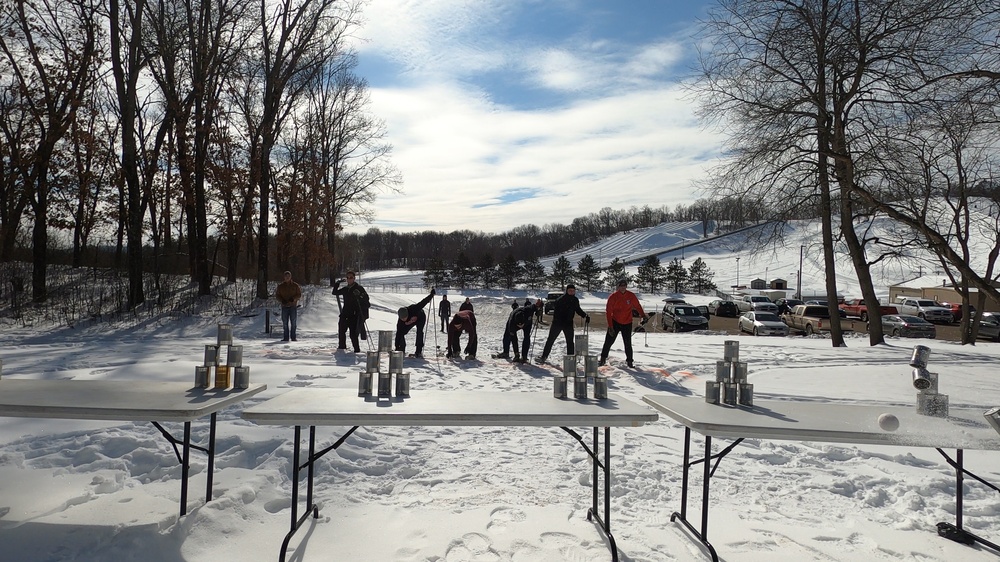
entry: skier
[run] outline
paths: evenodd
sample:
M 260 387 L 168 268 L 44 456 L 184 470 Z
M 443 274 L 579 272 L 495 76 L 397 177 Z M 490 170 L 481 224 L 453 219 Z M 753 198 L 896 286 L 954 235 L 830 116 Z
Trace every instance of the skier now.
M 576 315 L 581 316 L 588 325 L 590 321 L 590 316 L 584 312 L 580 306 L 579 300 L 576 296 L 576 290 L 574 284 L 568 284 L 566 288 L 564 294 L 555 301 L 553 308 L 553 314 L 548 336 L 541 355 L 537 359 L 537 363 L 545 363 L 556 339 L 561 332 L 566 339 L 567 355 L 573 355 L 575 351 L 574 319 Z
M 395 350 L 405 352 L 406 343 L 405 336 L 416 325 L 416 341 L 414 357 L 421 358 L 424 345 L 424 328 L 427 322 L 427 317 L 423 309 L 431 300 L 435 294 L 435 290 L 432 288 L 427 296 L 417 303 L 406 307 L 402 307 L 398 309 L 398 321 L 396 326 L 395 345 Z
M 606 307 L 606 312 L 608 323 L 607 333 L 599 361 L 599 365 L 605 365 L 611 346 L 621 332 L 624 345 L 628 367 L 634 367 L 632 341 L 631 343 L 633 311 L 637 312 L 639 317 L 643 318 L 642 325 L 646 322 L 648 318 L 635 294 L 627 290 L 627 281 L 623 279 L 618 282 L 616 291 L 609 296 Z
M 447 358 L 460 358 L 460 337 L 463 332 L 469 332 L 469 341 L 465 349 L 467 355 L 466 359 L 475 359 L 478 343 L 475 313 L 471 310 L 463 310 L 456 313 L 454 317 L 449 324 L 448 339 L 448 350 L 446 356 Z
M 363 287 L 356 283 L 356 272 L 348 271 L 346 277 L 347 285 L 341 289 L 339 280 L 334 282 L 333 294 L 345 297 L 338 324 L 338 350 L 346 350 L 346 335 L 349 330 L 354 353 L 360 353 L 359 338 L 359 332 L 363 332 L 363 325 L 368 316 L 370 305 L 369 296 Z
M 510 359 L 510 350 L 512 343 L 514 350 L 514 362 L 526 363 L 530 340 L 530 336 L 532 328 L 532 320 L 538 307 L 543 306 L 540 299 L 535 303 L 527 304 L 512 311 L 508 317 L 503 338 L 503 352 L 495 358 Z M 518 348 L 518 331 L 523 333 L 520 352 Z

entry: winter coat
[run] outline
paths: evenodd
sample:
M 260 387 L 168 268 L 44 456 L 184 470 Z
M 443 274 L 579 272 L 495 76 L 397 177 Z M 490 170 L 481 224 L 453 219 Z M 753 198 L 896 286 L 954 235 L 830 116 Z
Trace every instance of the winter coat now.
M 278 285 L 276 292 L 276 297 L 283 308 L 284 307 L 291 307 L 297 305 L 302 293 L 299 285 L 295 281 L 284 281 Z
M 438 314 L 441 317 L 446 319 L 451 316 L 451 302 L 447 300 L 442 300 L 439 305 L 439 309 Z
M 344 302 L 341 315 L 350 317 L 359 315 L 363 319 L 367 319 L 370 305 L 369 297 L 364 288 L 357 283 L 353 283 L 345 286 L 334 289 L 333 294 L 343 296 Z
M 632 311 L 636 310 L 641 318 L 645 318 L 646 314 L 642 308 L 636 295 L 628 290 L 622 292 L 616 291 L 609 296 L 606 307 L 606 313 L 609 324 L 613 321 L 619 324 L 631 324 L 633 317 Z
M 559 297 L 555 302 L 553 306 L 553 323 L 566 324 L 572 324 L 575 315 L 586 318 L 587 314 L 581 309 L 578 297 L 566 293 Z

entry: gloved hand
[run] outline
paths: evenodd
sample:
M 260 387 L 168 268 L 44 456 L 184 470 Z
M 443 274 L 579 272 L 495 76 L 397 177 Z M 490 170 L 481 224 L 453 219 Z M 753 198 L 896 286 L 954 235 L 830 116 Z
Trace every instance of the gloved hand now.
M 339 287 L 341 282 L 340 280 L 335 280 L 333 284 L 334 291 L 335 289 L 336 291 Z
M 433 297 L 436 293 L 435 289 L 433 287 L 430 291 L 430 295 Z
M 584 320 L 585 324 L 589 324 L 591 320 L 591 317 L 588 315 L 586 315 Z

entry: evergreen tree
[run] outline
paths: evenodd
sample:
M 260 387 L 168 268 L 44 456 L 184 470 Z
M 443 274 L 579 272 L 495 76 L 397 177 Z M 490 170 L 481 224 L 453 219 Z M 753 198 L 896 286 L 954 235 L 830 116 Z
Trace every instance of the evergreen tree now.
M 497 275 L 497 269 L 492 254 L 487 251 L 481 258 L 475 269 L 477 278 L 480 284 L 483 289 L 490 289 L 494 287 Z
M 449 276 L 442 260 L 438 258 L 432 258 L 429 262 L 428 267 L 422 278 L 425 288 L 446 286 Z
M 679 259 L 675 258 L 668 265 L 666 269 L 666 281 L 669 286 L 673 287 L 673 292 L 680 292 L 686 285 L 688 278 L 687 270 L 683 266 Z
M 452 270 L 451 277 L 454 282 L 459 288 L 464 289 L 471 285 L 476 277 L 471 261 L 464 252 L 460 252 Z
M 531 289 L 536 289 L 542 285 L 545 281 L 546 277 L 545 267 L 540 262 L 539 258 L 535 257 L 524 260 L 523 275 L 522 279 L 526 286 Z
M 689 284 L 694 291 L 699 294 L 704 294 L 717 288 L 713 281 L 714 273 L 701 258 L 697 258 L 693 264 L 688 268 L 688 280 Z
M 568 259 L 564 256 L 560 256 L 553 265 L 552 271 L 549 277 L 550 282 L 556 287 L 560 289 L 564 288 L 568 283 L 573 283 L 576 273 Z
M 587 254 L 578 261 L 577 268 L 577 276 L 579 283 L 583 285 L 584 290 L 591 291 L 600 288 L 601 269 L 593 258 L 591 254 Z
M 649 292 L 655 293 L 666 283 L 667 271 L 662 265 L 657 256 L 648 256 L 640 266 L 637 272 L 636 281 L 640 288 L 648 289 Z
M 509 290 L 514 289 L 517 284 L 523 276 L 524 270 L 519 261 L 510 252 L 507 257 L 498 265 L 497 274 L 502 287 Z
M 624 263 L 620 259 L 616 257 L 612 261 L 605 269 L 604 278 L 604 284 L 611 288 L 615 287 L 617 282 L 624 279 L 628 282 L 632 282 L 632 277 L 626 272 Z

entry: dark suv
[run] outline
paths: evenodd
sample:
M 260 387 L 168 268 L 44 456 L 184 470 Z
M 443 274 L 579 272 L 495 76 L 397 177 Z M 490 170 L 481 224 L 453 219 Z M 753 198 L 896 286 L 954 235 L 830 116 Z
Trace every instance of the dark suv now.
M 679 304 L 667 303 L 664 307 L 661 316 L 662 329 L 674 332 L 700 330 L 708 329 L 708 319 L 702 315 L 698 307 L 688 304 Z

